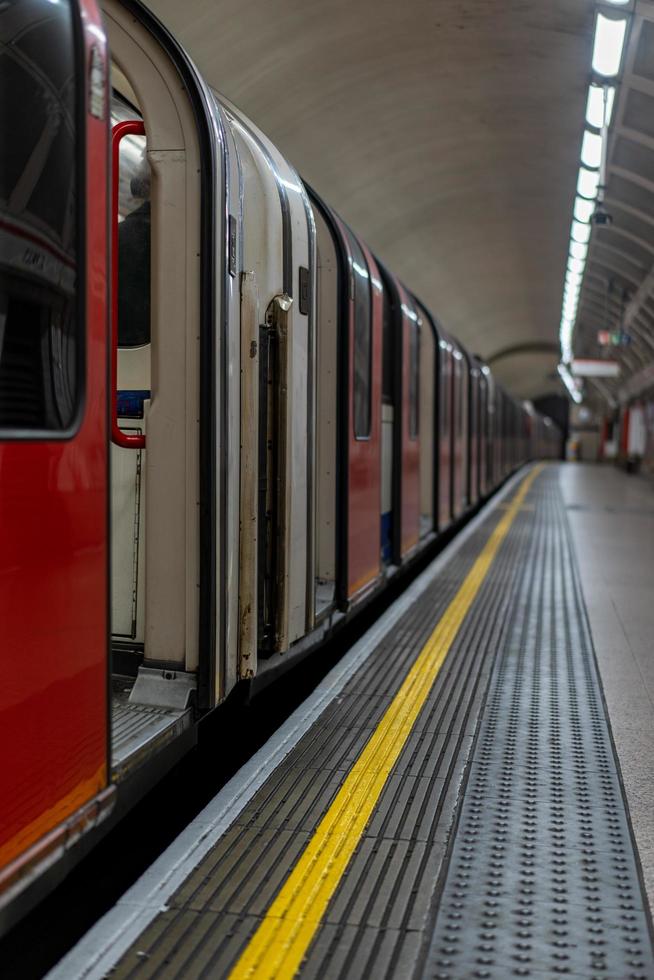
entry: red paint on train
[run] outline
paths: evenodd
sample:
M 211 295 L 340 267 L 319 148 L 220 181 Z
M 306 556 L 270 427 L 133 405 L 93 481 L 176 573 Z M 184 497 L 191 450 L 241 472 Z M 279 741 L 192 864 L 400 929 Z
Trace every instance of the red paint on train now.
M 0 864 L 7 865 L 105 788 L 108 776 L 107 712 L 107 567 L 107 458 L 107 199 L 107 106 L 102 120 L 86 114 L 86 204 L 86 277 L 86 307 L 84 316 L 86 372 L 79 429 L 69 439 L 29 439 L 0 442 L 0 525 L 4 532 L 0 553 L 0 619 L 2 623 L 3 677 L 0 693 Z M 92 49 L 95 69 L 102 64 L 106 79 L 108 53 L 99 11 L 93 0 L 81 2 L 86 69 L 83 77 L 90 78 Z

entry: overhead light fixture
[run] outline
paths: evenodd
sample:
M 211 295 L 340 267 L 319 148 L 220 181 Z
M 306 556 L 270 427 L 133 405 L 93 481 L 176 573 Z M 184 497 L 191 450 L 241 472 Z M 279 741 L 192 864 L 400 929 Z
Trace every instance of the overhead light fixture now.
M 604 99 L 605 95 L 605 86 L 591 85 L 589 89 L 586 110 L 586 120 L 588 124 L 600 130 L 605 125 L 610 125 L 615 94 L 615 88 L 612 86 L 606 86 L 606 108 Z
M 626 31 L 627 21 L 624 17 L 619 19 L 609 18 L 598 12 L 596 23 L 592 63 L 592 67 L 594 71 L 606 77 L 612 77 L 618 74 L 622 58 L 622 54 Z
M 575 219 L 583 223 L 588 223 L 595 209 L 595 205 L 593 201 L 578 196 L 575 201 L 574 208 L 574 215 Z
M 589 199 L 593 199 L 597 196 L 599 181 L 599 172 L 595 170 L 590 170 L 582 166 L 579 171 L 577 187 L 577 194 Z
M 599 168 L 602 156 L 602 139 L 601 135 L 593 133 L 586 129 L 583 136 L 581 152 L 581 161 L 586 167 L 595 168 Z
M 567 269 L 571 272 L 580 274 L 584 274 L 583 273 L 585 267 L 585 263 L 582 259 L 578 258 L 570 257 L 567 264 Z
M 576 403 L 580 403 L 582 400 L 582 396 L 576 385 L 575 381 L 569 371 L 565 364 L 561 363 L 558 366 L 558 372 L 570 396 Z
M 571 229 L 571 237 L 573 241 L 584 244 L 588 242 L 590 237 L 590 226 L 573 219 Z
M 587 244 L 574 241 L 571 241 L 569 249 L 569 255 L 573 258 L 585 261 L 588 250 L 588 246 Z
M 592 66 L 594 76 L 588 89 L 586 107 L 586 124 L 583 134 L 577 184 L 577 192 L 574 202 L 568 255 L 565 274 L 559 335 L 562 359 L 559 372 L 572 398 L 579 403 L 583 399 L 566 365 L 573 359 L 572 341 L 578 312 L 592 225 L 610 223 L 610 217 L 604 205 L 606 178 L 606 158 L 611 120 L 615 101 L 617 82 L 610 81 L 620 73 L 630 12 L 611 11 L 604 5 L 596 14 Z M 605 4 L 634 7 L 630 0 L 603 0 Z

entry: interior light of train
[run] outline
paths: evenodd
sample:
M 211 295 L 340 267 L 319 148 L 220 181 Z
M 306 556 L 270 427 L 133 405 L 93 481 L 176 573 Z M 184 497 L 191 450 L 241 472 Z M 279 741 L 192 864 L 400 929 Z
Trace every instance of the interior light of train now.
M 571 257 L 585 261 L 588 250 L 588 245 L 586 244 L 572 241 L 570 244 L 569 253 Z
M 588 124 L 600 130 L 604 124 L 610 125 L 615 94 L 615 88 L 607 85 L 606 120 L 604 117 L 605 110 L 604 103 L 604 86 L 592 85 L 589 88 L 586 110 L 586 120 Z
M 571 236 L 572 240 L 584 244 L 588 242 L 590 237 L 590 226 L 573 219 L 571 229 Z
M 574 208 L 574 215 L 575 219 L 583 223 L 588 223 L 594 210 L 595 206 L 594 202 L 578 196 L 575 201 Z
M 602 155 L 602 136 L 585 129 L 582 143 L 581 156 L 581 163 L 588 167 L 597 168 L 600 166 Z
M 618 74 L 622 58 L 622 54 L 626 32 L 627 18 L 612 19 L 598 13 L 595 30 L 595 36 L 592 61 L 592 67 L 594 71 L 606 77 L 611 77 Z
M 586 198 L 593 199 L 597 196 L 599 181 L 599 172 L 595 170 L 590 170 L 582 166 L 579 171 L 577 187 L 577 193 Z

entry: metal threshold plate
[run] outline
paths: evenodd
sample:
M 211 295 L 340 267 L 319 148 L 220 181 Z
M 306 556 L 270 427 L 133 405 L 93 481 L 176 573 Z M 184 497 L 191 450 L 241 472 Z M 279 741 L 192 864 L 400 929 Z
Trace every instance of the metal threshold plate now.
M 128 699 L 130 689 L 116 690 L 115 684 L 112 699 L 112 772 L 114 781 L 119 781 L 151 755 L 176 738 L 191 724 L 191 710 L 174 710 L 130 703 Z

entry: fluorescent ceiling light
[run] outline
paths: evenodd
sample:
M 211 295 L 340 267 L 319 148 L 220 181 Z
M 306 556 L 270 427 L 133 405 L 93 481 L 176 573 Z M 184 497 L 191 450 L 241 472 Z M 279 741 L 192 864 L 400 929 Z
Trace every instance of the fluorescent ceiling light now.
M 627 23 L 626 18 L 610 19 L 598 12 L 596 24 L 592 63 L 593 70 L 602 75 L 609 77 L 617 75 L 620 67 Z
M 588 167 L 597 168 L 601 165 L 602 149 L 602 137 L 598 134 L 593 133 L 585 129 L 582 143 L 581 156 L 582 163 Z
M 605 121 L 607 126 L 610 125 L 613 107 L 615 92 L 615 88 L 607 85 L 606 119 L 605 120 L 604 87 L 592 84 L 589 88 L 586 111 L 586 120 L 588 124 L 598 129 L 602 128 Z
M 572 257 L 568 259 L 567 268 L 570 272 L 574 273 L 583 274 L 585 266 L 584 260 L 577 258 Z
M 580 403 L 582 399 L 582 395 L 577 388 L 574 380 L 565 364 L 558 364 L 558 372 L 570 396 L 576 403 Z
M 580 287 L 582 279 L 582 274 L 568 271 L 565 278 L 566 286 L 570 286 L 578 289 Z
M 583 223 L 589 222 L 595 207 L 594 202 L 578 196 L 575 201 L 574 208 L 574 215 L 575 219 Z
M 596 197 L 598 189 L 599 179 L 599 172 L 586 169 L 585 167 L 580 167 L 577 188 L 577 193 L 583 197 L 591 199 Z
M 583 243 L 572 241 L 570 244 L 569 253 L 571 257 L 576 259 L 585 260 L 588 252 L 588 245 Z
M 588 242 L 591 230 L 589 225 L 580 222 L 576 220 L 573 220 L 571 228 L 571 240 L 584 244 Z
M 573 375 L 584 377 L 618 377 L 620 373 L 620 365 L 618 361 L 600 359 L 584 358 L 574 360 L 571 365 Z

